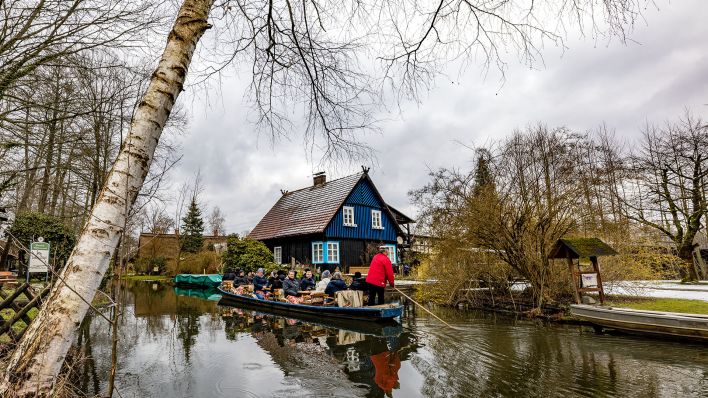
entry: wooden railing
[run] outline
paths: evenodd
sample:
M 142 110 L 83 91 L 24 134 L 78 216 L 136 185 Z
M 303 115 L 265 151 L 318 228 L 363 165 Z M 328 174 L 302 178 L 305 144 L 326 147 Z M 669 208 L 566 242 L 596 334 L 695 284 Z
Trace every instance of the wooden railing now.
M 34 308 L 39 309 L 44 299 L 50 290 L 50 286 L 46 286 L 38 293 L 29 283 L 25 283 L 13 289 L 17 283 L 0 283 L 0 298 L 2 298 L 0 305 L 0 311 L 4 312 L 0 320 L 0 340 L 8 340 L 3 336 L 6 336 L 14 342 L 19 341 L 32 320 L 29 315 L 29 311 Z M 8 349 L 0 349 L 0 356 L 6 353 Z M 15 328 L 12 326 L 20 322 L 25 324 Z

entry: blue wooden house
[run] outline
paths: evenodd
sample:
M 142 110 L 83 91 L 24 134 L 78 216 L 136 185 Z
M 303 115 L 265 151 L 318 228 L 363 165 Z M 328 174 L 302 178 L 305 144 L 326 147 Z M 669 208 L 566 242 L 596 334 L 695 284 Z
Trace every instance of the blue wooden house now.
M 284 190 L 281 197 L 249 234 L 250 238 L 263 241 L 274 254 L 275 263 L 290 263 L 294 260 L 301 264 L 313 265 L 321 269 L 334 269 L 338 267 L 345 272 L 349 272 L 351 268 L 367 266 L 377 247 L 384 244 L 389 247 L 389 257 L 395 265 L 399 259 L 399 244 L 406 240 L 400 225 L 412 223 L 411 219 L 386 204 L 368 174 L 367 169 L 359 173 L 327 182 L 324 173 L 315 175 L 312 186 L 290 192 Z

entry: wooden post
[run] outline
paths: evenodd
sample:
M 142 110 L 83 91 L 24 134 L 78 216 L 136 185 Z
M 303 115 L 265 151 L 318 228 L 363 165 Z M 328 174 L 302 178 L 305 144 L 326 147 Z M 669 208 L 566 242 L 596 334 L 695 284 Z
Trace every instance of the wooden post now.
M 576 273 L 574 267 L 572 258 L 568 255 L 567 259 L 569 270 L 573 284 L 575 301 L 576 301 L 576 304 L 580 304 L 581 302 L 579 291 L 579 284 Z
M 600 302 L 601 305 L 604 305 L 604 289 L 602 284 L 602 280 L 601 276 L 600 269 L 597 258 L 596 256 L 591 256 L 590 259 L 592 263 L 594 271 L 595 273 L 596 271 L 597 279 L 597 286 L 599 290 L 599 294 Z

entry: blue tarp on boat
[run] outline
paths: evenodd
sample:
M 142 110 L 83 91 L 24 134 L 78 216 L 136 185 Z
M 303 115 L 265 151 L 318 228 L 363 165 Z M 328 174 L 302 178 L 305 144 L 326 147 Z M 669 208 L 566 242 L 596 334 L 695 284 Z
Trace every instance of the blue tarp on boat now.
M 174 283 L 177 285 L 187 285 L 209 287 L 217 287 L 221 285 L 222 281 L 222 275 L 216 274 L 177 274 L 174 279 Z

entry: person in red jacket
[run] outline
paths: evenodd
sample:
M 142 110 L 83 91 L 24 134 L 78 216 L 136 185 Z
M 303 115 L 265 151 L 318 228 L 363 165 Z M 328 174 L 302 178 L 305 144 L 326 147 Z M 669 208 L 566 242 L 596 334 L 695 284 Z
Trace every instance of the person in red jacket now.
M 366 279 L 368 286 L 368 291 L 369 295 L 368 302 L 368 306 L 384 304 L 384 289 L 386 285 L 386 281 L 388 281 L 391 287 L 394 287 L 394 276 L 392 264 L 387 254 L 388 246 L 380 246 L 379 251 L 373 258 L 370 265 Z

